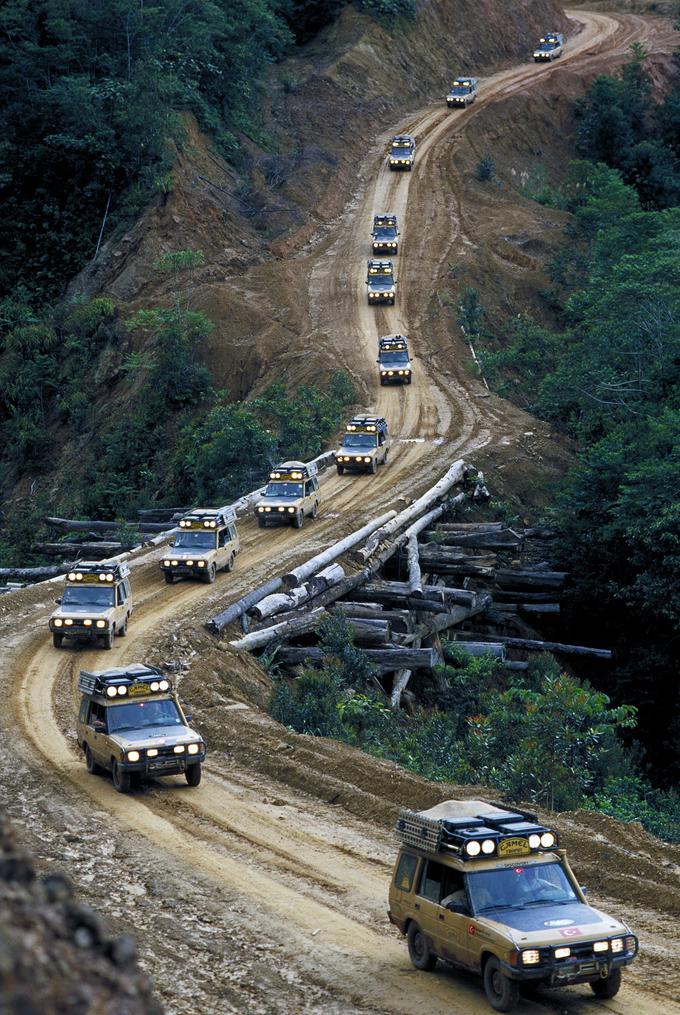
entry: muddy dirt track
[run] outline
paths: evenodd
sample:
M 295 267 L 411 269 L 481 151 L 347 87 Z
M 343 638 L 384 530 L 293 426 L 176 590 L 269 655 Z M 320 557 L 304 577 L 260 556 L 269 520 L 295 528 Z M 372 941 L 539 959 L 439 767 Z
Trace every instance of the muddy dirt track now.
M 240 524 L 242 552 L 233 575 L 220 575 L 215 585 L 161 583 L 157 549 L 132 561 L 136 608 L 127 637 L 111 651 L 52 649 L 45 622 L 58 586 L 49 583 L 0 600 L 0 622 L 4 661 L 0 794 L 41 857 L 67 865 L 83 894 L 105 913 L 138 934 L 144 962 L 170 1012 L 247 1013 L 485 1013 L 490 1011 L 477 979 L 442 968 L 430 975 L 411 969 L 404 944 L 385 919 L 386 893 L 395 848 L 389 829 L 398 805 L 427 803 L 436 795 L 423 781 L 333 742 L 294 737 L 249 705 L 208 688 L 201 695 L 194 676 L 215 676 L 193 652 L 190 632 L 234 598 L 390 507 L 398 507 L 425 488 L 457 457 L 475 462 L 475 454 L 492 443 L 513 443 L 528 427 L 549 437 L 548 429 L 487 392 L 462 362 L 458 371 L 444 372 L 428 344 L 428 291 L 422 279 L 436 279 L 452 245 L 475 243 L 473 211 L 460 205 L 450 155 L 468 122 L 490 104 L 525 89 L 536 88 L 567 64 L 588 67 L 640 40 L 652 51 L 674 45 L 666 22 L 572 11 L 579 26 L 561 60 L 546 68 L 526 64 L 480 81 L 480 98 L 468 112 L 452 113 L 437 105 L 394 125 L 367 154 L 359 174 L 359 191 L 339 222 L 297 255 L 309 282 L 304 313 L 309 334 L 330 344 L 340 365 L 352 372 L 369 398 L 365 407 L 386 414 L 394 437 L 390 460 L 375 477 L 328 477 L 323 484 L 322 512 L 300 532 L 287 529 L 260 532 L 251 521 Z M 170 659 L 187 652 L 199 722 L 213 747 L 200 788 L 191 791 L 180 778 L 150 785 L 128 797 L 116 794 L 108 779 L 88 776 L 73 737 L 75 685 L 78 670 L 148 659 Z M 520 1011 L 580 1013 L 598 1011 L 655 1015 L 679 1011 L 680 977 L 673 959 L 680 866 L 680 851 L 660 847 L 635 826 L 623 826 L 592 814 L 562 815 L 560 826 L 578 875 L 589 885 L 594 902 L 629 920 L 642 937 L 642 958 L 626 974 L 621 995 L 609 1002 L 595 1001 L 586 986 L 551 993 L 521 1004 Z M 398 214 L 401 223 L 397 305 L 386 309 L 368 308 L 364 283 L 372 215 L 388 211 Z M 392 332 L 408 334 L 416 357 L 411 387 L 380 388 L 375 361 L 378 335 Z M 415 133 L 419 146 L 413 173 L 394 174 L 385 167 L 385 144 L 396 130 Z M 224 652 L 224 666 L 239 666 Z

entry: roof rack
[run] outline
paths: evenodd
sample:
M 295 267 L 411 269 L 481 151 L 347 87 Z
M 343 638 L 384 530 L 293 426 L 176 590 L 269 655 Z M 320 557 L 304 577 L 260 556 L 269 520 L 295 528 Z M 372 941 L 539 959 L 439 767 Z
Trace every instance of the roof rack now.
M 212 529 L 237 522 L 236 513 L 231 504 L 220 508 L 196 508 L 185 514 L 178 524 L 181 529 Z
M 287 461 L 274 466 L 269 475 L 269 479 L 275 481 L 297 481 L 309 479 L 315 477 L 318 473 L 318 467 L 315 462 L 305 463 L 297 461 Z
M 465 861 L 530 855 L 553 850 L 558 844 L 557 833 L 538 822 L 536 814 L 519 810 L 510 810 L 480 801 L 446 801 L 426 811 L 417 812 L 402 808 L 395 830 L 398 838 L 406 845 L 435 854 L 452 854 Z
M 361 414 L 353 417 L 346 425 L 346 432 L 354 432 L 375 433 L 380 432 L 387 433 L 388 427 L 387 421 L 384 417 L 370 414 Z
M 369 272 L 374 271 L 375 273 L 393 271 L 394 267 L 393 262 L 390 260 L 369 259 L 367 263 Z
M 168 692 L 171 688 L 171 683 L 160 668 L 143 664 L 131 664 L 125 667 L 112 668 L 100 671 L 80 671 L 78 682 L 78 689 L 85 694 L 101 696 L 108 699 L 128 697 L 140 697 L 146 695 Z
M 66 574 L 66 583 L 79 584 L 115 583 L 130 575 L 130 568 L 126 562 L 82 561 Z
M 403 135 L 397 135 L 393 137 L 392 144 L 405 144 L 411 145 L 415 143 L 412 135 L 407 134 Z
M 390 213 L 385 213 L 383 214 L 378 214 L 374 215 L 374 227 L 397 226 L 397 216 Z
M 379 351 L 404 351 L 408 348 L 406 336 L 395 334 L 393 335 L 387 335 L 379 337 Z

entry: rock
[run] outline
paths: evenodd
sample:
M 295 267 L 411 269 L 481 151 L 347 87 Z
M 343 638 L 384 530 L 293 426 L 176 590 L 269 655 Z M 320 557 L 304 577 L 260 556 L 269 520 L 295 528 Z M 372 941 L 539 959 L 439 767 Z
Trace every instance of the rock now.
M 29 884 L 35 879 L 35 872 L 32 860 L 25 854 L 17 853 L 0 857 L 0 879 L 9 882 L 16 882 L 22 884 Z
M 91 934 L 91 944 L 98 944 L 106 939 L 106 929 L 104 921 L 90 906 L 77 902 L 73 902 L 68 905 L 66 913 L 68 924 L 77 932 L 81 927 Z M 82 934 L 80 940 L 85 940 Z
M 111 942 L 109 952 L 112 962 L 119 967 L 124 967 L 135 964 L 137 957 L 137 948 L 135 940 L 131 935 L 123 935 Z
M 61 873 L 54 873 L 44 876 L 41 882 L 44 895 L 47 901 L 51 903 L 63 902 L 71 898 L 73 894 L 73 888 L 72 883 L 68 877 Z

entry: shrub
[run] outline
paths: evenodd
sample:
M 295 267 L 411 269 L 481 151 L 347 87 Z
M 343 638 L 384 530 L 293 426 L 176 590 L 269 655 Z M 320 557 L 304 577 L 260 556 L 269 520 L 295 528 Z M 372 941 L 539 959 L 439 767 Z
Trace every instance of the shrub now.
M 485 154 L 475 168 L 475 175 L 478 181 L 483 182 L 488 182 L 494 177 L 496 169 L 493 157 L 489 154 Z

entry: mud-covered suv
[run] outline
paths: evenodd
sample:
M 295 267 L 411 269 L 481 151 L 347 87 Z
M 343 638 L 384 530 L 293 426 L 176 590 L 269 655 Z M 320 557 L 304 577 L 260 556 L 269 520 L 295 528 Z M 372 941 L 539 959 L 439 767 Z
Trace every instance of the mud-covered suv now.
M 459 77 L 454 82 L 446 98 L 448 108 L 458 108 L 463 109 L 472 104 L 475 100 L 477 96 L 477 78 L 473 77 Z
M 236 528 L 236 515 L 231 505 L 219 508 L 197 508 L 186 514 L 179 522 L 179 527 L 171 543 L 171 551 L 162 558 L 159 565 L 167 583 L 173 583 L 178 577 L 198 577 L 208 583 L 213 583 L 218 570 L 229 572 L 233 569 L 236 557 L 240 550 L 239 537 Z
M 389 304 L 394 306 L 396 297 L 396 285 L 394 273 L 394 267 L 392 261 L 370 259 L 367 265 L 367 295 L 369 305 Z
M 298 529 L 303 526 L 305 515 L 316 519 L 320 501 L 318 470 L 316 464 L 289 460 L 278 465 L 270 472 L 269 481 L 262 496 L 255 506 L 255 515 L 260 529 L 274 524 L 288 524 Z
M 415 161 L 416 143 L 413 136 L 407 134 L 403 135 L 398 135 L 393 138 L 388 159 L 388 166 L 391 171 L 411 171 Z
M 534 62 L 540 63 L 545 62 L 549 62 L 560 57 L 563 52 L 564 41 L 562 33 L 546 33 L 546 35 L 540 39 L 539 43 L 533 53 Z
M 407 937 L 409 956 L 416 969 L 433 970 L 438 958 L 481 974 L 489 1003 L 496 1011 L 509 1012 L 517 1005 L 521 984 L 552 986 L 589 983 L 597 998 L 612 998 L 620 988 L 622 967 L 634 960 L 639 944 L 627 925 L 588 905 L 568 863 L 555 831 L 542 825 L 532 813 L 506 810 L 477 800 L 459 801 L 451 800 L 423 812 L 401 811 L 396 830 L 401 843 L 389 891 L 389 919 Z
M 372 235 L 372 251 L 374 255 L 386 254 L 392 256 L 398 255 L 398 237 L 399 233 L 398 229 L 397 216 L 390 214 L 374 215 Z
M 406 336 L 394 334 L 379 337 L 378 364 L 380 375 L 380 382 L 382 386 L 390 384 L 412 384 L 412 372 Z
M 131 664 L 125 667 L 89 672 L 81 670 L 78 682 L 81 698 L 77 722 L 77 738 L 79 747 L 83 750 L 88 771 L 93 775 L 102 770 L 111 771 L 114 788 L 123 793 L 130 790 L 133 780 L 141 778 L 183 774 L 190 787 L 198 786 L 201 779 L 201 765 L 206 756 L 206 745 L 199 733 L 190 726 L 191 716 L 185 715 L 169 679 L 157 668 L 140 664 Z
M 63 594 L 57 601 L 58 608 L 49 618 L 49 628 L 52 634 L 54 647 L 61 648 L 65 638 L 80 642 L 99 640 L 105 649 L 112 649 L 116 634 L 123 637 L 127 634 L 128 622 L 133 608 L 129 566 L 125 562 L 115 563 L 82 561 L 67 574 Z
M 342 475 L 345 471 L 376 473 L 378 466 L 387 462 L 390 444 L 387 422 L 384 417 L 373 415 L 357 415 L 347 425 L 341 446 L 335 454 L 336 466 L 338 475 Z

